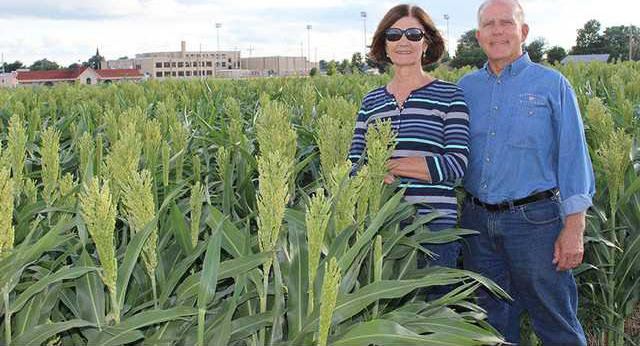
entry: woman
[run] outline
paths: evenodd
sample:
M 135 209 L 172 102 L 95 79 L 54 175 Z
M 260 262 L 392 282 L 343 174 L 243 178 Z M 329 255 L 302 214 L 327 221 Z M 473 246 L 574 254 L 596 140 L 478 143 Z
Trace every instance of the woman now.
M 444 214 L 427 225 L 432 232 L 457 226 L 457 208 L 454 185 L 464 174 L 467 166 L 468 148 L 468 111 L 462 90 L 454 84 L 438 80 L 423 71 L 422 66 L 438 61 L 444 51 L 444 41 L 433 22 L 421 7 L 403 4 L 390 9 L 380 23 L 373 38 L 370 57 L 378 63 L 390 63 L 393 67 L 393 78 L 387 85 L 369 92 L 364 99 L 358 115 L 349 157 L 355 165 L 365 150 L 365 135 L 368 127 L 378 119 L 389 119 L 396 134 L 396 148 L 388 165 L 390 172 L 384 181 L 389 185 L 399 178 L 400 187 L 406 187 L 405 200 L 416 205 L 418 216 L 437 211 Z M 435 254 L 435 258 L 429 260 L 428 264 L 454 268 L 460 248 L 460 242 L 439 245 L 424 244 L 426 248 Z M 419 268 L 427 264 L 427 257 L 421 254 L 418 261 Z

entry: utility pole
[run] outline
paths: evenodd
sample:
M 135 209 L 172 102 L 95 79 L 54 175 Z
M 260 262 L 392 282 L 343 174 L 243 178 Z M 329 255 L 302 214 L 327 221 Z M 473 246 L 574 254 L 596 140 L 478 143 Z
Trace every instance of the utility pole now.
M 307 59 L 309 63 L 311 61 L 311 57 L 310 52 L 311 51 L 310 46 L 310 35 L 312 27 L 312 25 L 308 25 L 306 26 L 307 32 L 307 43 L 308 47 L 307 52 Z M 307 73 L 308 72 L 308 68 L 307 61 L 304 61 L 304 69 Z
M 450 17 L 447 13 L 446 15 L 445 13 L 444 18 L 446 22 L 446 27 L 447 45 L 447 53 L 450 57 L 450 44 L 451 44 L 450 40 L 449 21 Z
M 217 50 L 220 51 L 220 44 L 219 29 L 221 28 L 222 24 L 220 23 L 215 23 L 216 32 L 217 40 Z
M 367 47 L 366 28 L 366 22 L 367 14 L 365 11 L 361 11 L 360 14 L 360 15 L 363 20 L 363 45 L 364 49 L 363 54 L 363 59 L 366 55 L 367 51 Z

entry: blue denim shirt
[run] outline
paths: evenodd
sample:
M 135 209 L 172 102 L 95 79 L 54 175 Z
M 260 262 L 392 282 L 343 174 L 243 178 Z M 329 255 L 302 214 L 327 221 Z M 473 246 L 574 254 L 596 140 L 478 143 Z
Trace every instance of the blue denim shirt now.
M 470 161 L 464 183 L 465 189 L 483 202 L 493 204 L 525 197 L 533 193 L 554 188 L 559 188 L 562 213 L 566 215 L 584 211 L 592 205 L 592 198 L 595 192 L 595 181 L 577 100 L 570 84 L 559 72 L 532 62 L 526 52 L 497 76 L 486 65 L 481 69 L 466 75 L 459 81 L 459 86 L 463 88 L 470 113 Z

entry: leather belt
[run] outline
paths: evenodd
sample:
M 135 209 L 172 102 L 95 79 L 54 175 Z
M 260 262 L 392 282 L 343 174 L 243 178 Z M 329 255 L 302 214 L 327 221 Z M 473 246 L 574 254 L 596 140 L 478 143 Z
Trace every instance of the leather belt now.
M 491 204 L 485 203 L 468 193 L 468 197 L 475 205 L 481 206 L 489 211 L 494 212 L 498 212 L 510 210 L 510 208 L 520 206 L 534 202 L 554 197 L 559 191 L 555 188 L 553 189 L 547 190 L 540 192 L 538 192 L 523 198 L 511 201 L 504 202 L 496 204 Z

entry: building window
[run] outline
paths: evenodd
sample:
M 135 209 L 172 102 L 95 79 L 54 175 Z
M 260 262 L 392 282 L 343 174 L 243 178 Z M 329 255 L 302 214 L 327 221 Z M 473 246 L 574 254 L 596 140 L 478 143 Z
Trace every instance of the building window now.
M 91 85 L 92 83 L 92 82 L 91 78 L 86 78 L 86 83 L 87 85 Z
M 178 76 L 183 77 L 184 76 L 184 72 L 182 71 L 178 71 Z
M 220 62 L 216 62 L 216 67 L 220 67 Z
M 171 67 L 175 68 L 176 66 L 176 62 L 171 62 Z
M 184 67 L 184 63 L 182 62 L 178 62 L 178 67 L 180 68 Z
M 185 67 L 191 67 L 191 63 L 187 61 L 186 63 L 185 61 Z
M 207 67 L 211 67 L 212 65 L 212 61 L 206 61 L 206 65 Z
M 191 76 L 191 71 L 186 71 L 185 74 L 186 72 L 186 76 Z
M 168 62 L 164 62 L 164 68 L 169 68 L 170 67 L 170 63 Z
M 224 60 L 221 64 L 222 67 L 226 67 L 226 63 Z
M 174 78 L 176 75 L 176 71 L 172 71 L 172 73 L 171 73 Z
M 136 64 L 135 68 L 136 66 L 136 69 L 140 70 L 141 69 L 141 65 L 140 64 Z
M 228 60 L 229 64 L 230 63 L 232 62 L 230 57 Z
M 163 76 L 162 72 L 156 72 L 156 77 L 162 77 Z
M 156 68 L 162 68 L 162 62 L 156 62 L 155 65 Z
M 207 76 L 212 76 L 213 72 L 212 70 L 207 70 L 206 73 Z
M 164 71 L 164 77 L 169 77 L 171 74 L 169 71 Z

